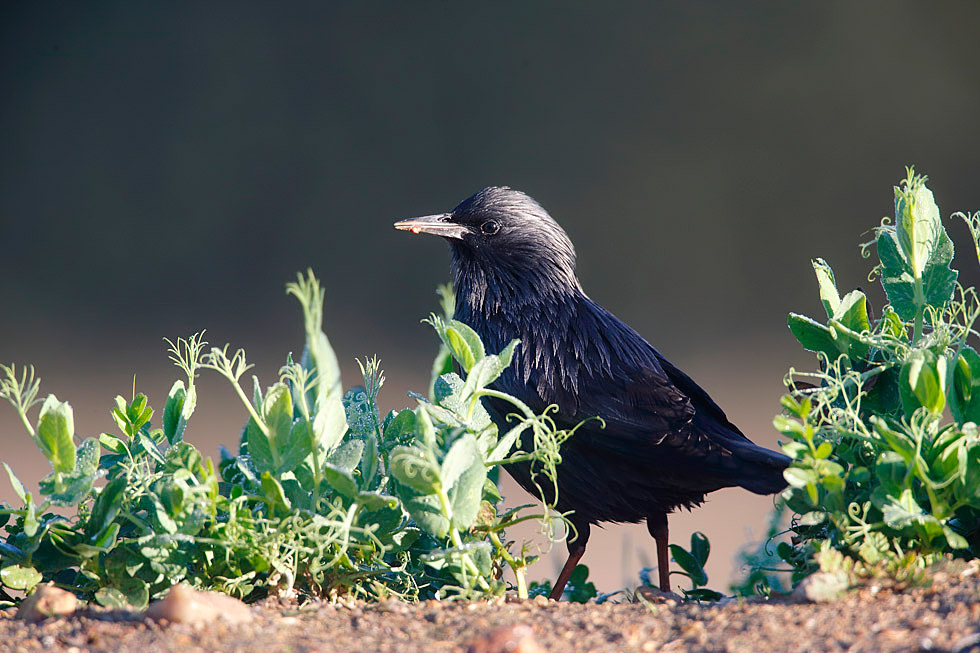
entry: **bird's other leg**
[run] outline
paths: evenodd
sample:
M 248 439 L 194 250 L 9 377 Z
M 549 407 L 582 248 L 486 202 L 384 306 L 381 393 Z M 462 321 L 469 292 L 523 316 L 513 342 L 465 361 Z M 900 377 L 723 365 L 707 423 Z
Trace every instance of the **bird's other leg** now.
M 666 513 L 657 513 L 648 517 L 647 522 L 648 531 L 655 540 L 657 548 L 658 567 L 660 590 L 663 592 L 670 592 L 669 571 L 669 553 L 668 522 Z
M 553 600 L 560 600 L 570 576 L 585 552 L 587 543 L 590 533 L 590 525 L 587 523 L 580 523 L 570 520 L 575 528 L 577 532 L 575 539 L 567 541 L 567 546 L 569 554 L 568 558 L 552 588 L 549 598 Z

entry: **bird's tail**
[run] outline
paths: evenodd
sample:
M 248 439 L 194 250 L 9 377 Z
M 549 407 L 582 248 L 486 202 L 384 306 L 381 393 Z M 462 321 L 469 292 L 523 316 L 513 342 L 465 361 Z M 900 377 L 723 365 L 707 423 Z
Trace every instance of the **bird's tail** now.
M 777 493 L 784 489 L 788 485 L 782 473 L 791 464 L 791 459 L 785 455 L 757 445 L 750 441 L 746 441 L 733 452 L 738 461 L 741 472 L 736 480 L 740 486 L 754 493 L 766 495 Z

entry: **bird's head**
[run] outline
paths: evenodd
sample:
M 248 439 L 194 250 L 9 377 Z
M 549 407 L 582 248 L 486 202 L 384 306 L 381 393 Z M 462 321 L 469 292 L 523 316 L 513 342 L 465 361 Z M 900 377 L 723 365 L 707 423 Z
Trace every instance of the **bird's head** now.
M 566 233 L 534 199 L 524 193 L 505 187 L 487 187 L 461 202 L 451 212 L 398 221 L 395 225 L 397 229 L 440 236 L 447 240 L 452 252 L 453 272 L 459 282 L 474 281 L 466 276 L 480 276 L 487 282 L 543 290 L 548 287 L 580 288 L 574 272 L 576 252 Z

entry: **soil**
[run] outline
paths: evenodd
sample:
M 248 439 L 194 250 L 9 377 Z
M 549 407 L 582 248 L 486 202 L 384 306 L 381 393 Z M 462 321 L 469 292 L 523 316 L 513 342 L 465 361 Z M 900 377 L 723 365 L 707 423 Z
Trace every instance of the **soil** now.
M 297 651 L 382 652 L 429 651 L 496 653 L 506 651 L 753 651 L 980 651 L 980 564 L 951 563 L 932 573 L 929 586 L 908 587 L 882 581 L 870 581 L 832 602 L 813 604 L 791 596 L 746 600 L 728 600 L 719 604 L 684 604 L 661 596 L 655 602 L 587 604 L 558 603 L 543 599 L 489 603 L 425 602 L 415 605 L 390 602 L 374 603 L 286 605 L 271 601 L 251 607 L 255 620 L 242 626 L 218 622 L 198 627 L 154 622 L 137 613 L 84 608 L 70 617 L 29 624 L 14 618 L 14 610 L 0 611 L 0 651 L 58 650 L 63 651 Z

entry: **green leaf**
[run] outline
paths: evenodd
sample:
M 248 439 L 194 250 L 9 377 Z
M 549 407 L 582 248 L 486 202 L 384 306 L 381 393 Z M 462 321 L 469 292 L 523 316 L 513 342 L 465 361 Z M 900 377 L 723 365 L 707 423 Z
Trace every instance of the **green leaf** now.
M 429 413 L 429 409 L 435 409 L 431 404 L 420 404 L 417 410 L 417 423 L 418 435 L 420 435 L 422 444 L 429 450 L 434 450 L 438 448 L 436 431 Z
M 277 453 L 281 451 L 288 435 L 293 421 L 293 407 L 292 396 L 287 384 L 278 382 L 268 389 L 262 404 L 262 418 L 269 430 L 271 443 Z
M 512 428 L 502 437 L 498 441 L 491 452 L 487 456 L 488 464 L 497 464 L 505 459 L 518 441 L 523 431 L 527 429 L 529 425 L 526 421 L 521 423 Z
M 802 346 L 809 351 L 825 353 L 831 361 L 836 360 L 842 352 L 838 344 L 836 333 L 831 329 L 805 316 L 794 313 L 790 313 L 787 320 L 790 330 Z
M 188 421 L 196 406 L 196 389 L 193 385 L 186 391 L 183 381 L 178 380 L 172 386 L 164 408 L 163 421 L 163 430 L 167 441 L 171 444 L 181 441 Z
M 941 262 L 946 259 L 943 253 L 943 258 L 939 262 L 931 261 L 923 273 L 923 292 L 926 305 L 939 308 L 949 301 L 954 291 L 958 273 L 948 267 L 948 262 Z M 952 257 L 952 243 L 947 238 L 950 260 Z
M 487 468 L 482 459 L 479 455 L 475 455 L 470 465 L 458 478 L 449 492 L 449 496 L 452 507 L 453 521 L 454 525 L 461 530 L 468 530 L 476 519 L 480 510 L 484 484 L 487 478 Z M 466 437 L 473 437 L 468 433 Z
M 491 425 L 491 418 L 481 402 L 472 403 L 472 393 L 477 389 L 475 385 L 468 386 L 458 374 L 450 373 L 437 378 L 433 387 L 433 393 L 436 403 L 453 414 L 444 420 L 451 423 L 459 422 L 467 424 L 475 432 Z M 477 363 L 471 374 L 475 384 L 477 369 L 481 364 Z M 434 407 L 430 405 L 428 410 L 438 417 L 438 411 L 432 410 Z M 474 406 L 472 412 L 470 406 Z
M 798 522 L 800 526 L 814 526 L 823 523 L 827 517 L 827 513 L 822 511 L 818 511 L 814 510 L 806 513 L 801 516 Z
M 266 502 L 271 506 L 276 507 L 282 507 L 288 510 L 292 507 L 279 481 L 266 471 L 262 473 L 260 482 L 265 495 Z
M 707 602 L 719 601 L 724 598 L 723 594 L 714 590 L 703 588 L 698 588 L 691 590 L 682 590 L 686 599 L 690 601 Z
M 945 389 L 946 371 L 946 358 L 942 356 L 937 358 L 930 350 L 916 350 L 902 367 L 900 378 L 900 391 L 904 410 L 908 418 L 921 405 L 935 415 L 940 415 L 945 407 L 946 397 Z
M 99 440 L 87 437 L 77 449 L 75 469 L 69 474 L 61 475 L 51 474 L 40 482 L 40 490 L 42 494 L 48 495 L 53 503 L 60 506 L 75 506 L 89 495 L 96 477 L 101 451 Z
M 357 501 L 365 511 L 395 510 L 398 506 L 398 499 L 392 496 L 379 493 L 380 492 L 368 492 L 362 491 L 357 494 Z M 395 526 L 399 525 L 396 522 Z
M 415 411 L 408 409 L 403 409 L 393 418 L 384 430 L 383 441 L 388 446 L 399 444 L 406 444 L 414 435 L 416 424 L 416 418 Z
M 125 453 L 128 449 L 123 441 L 118 437 L 109 433 L 101 433 L 99 436 L 99 440 L 104 447 L 113 453 L 120 454 Z
M 970 546 L 968 541 L 966 538 L 952 530 L 949 526 L 943 525 L 942 530 L 951 549 L 966 549 Z
M 806 425 L 799 420 L 783 415 L 776 415 L 773 419 L 773 427 L 782 434 L 798 439 L 803 439 L 806 431 Z
M 902 188 L 895 187 L 895 231 L 902 255 L 907 262 L 913 277 L 920 277 L 928 264 L 945 233 L 933 194 L 925 185 L 924 179 L 916 178 Z
M 144 451 L 157 462 L 161 464 L 166 463 L 162 453 L 159 449 L 154 441 L 147 434 L 142 431 L 137 433 L 137 438 Z
M 882 491 L 887 494 L 891 493 L 898 494 L 905 485 L 905 480 L 909 466 L 904 457 L 896 451 L 885 451 L 880 454 L 875 463 L 875 475 L 881 484 Z
M 446 325 L 443 333 L 440 333 L 444 342 L 454 357 L 460 364 L 464 371 L 468 373 L 475 363 L 483 359 L 486 355 L 482 341 L 473 329 L 458 320 L 450 320 Z
M 678 545 L 670 545 L 670 551 L 675 561 L 680 566 L 693 582 L 695 586 L 702 586 L 706 584 L 708 579 L 706 574 L 702 566 L 692 554 Z
M 345 412 L 341 397 L 337 396 L 336 401 L 331 397 L 323 397 L 318 405 L 313 423 L 313 431 L 319 446 L 329 453 L 339 445 L 348 429 Z
M 113 587 L 107 586 L 99 589 L 94 596 L 96 602 L 100 605 L 107 608 L 120 610 L 129 607 L 129 602 L 125 594 L 120 589 Z
M 942 225 L 938 209 L 931 192 L 925 185 L 923 177 L 914 177 L 906 181 L 902 188 L 895 187 L 895 226 L 880 228 L 876 246 L 882 265 L 882 283 L 890 303 L 903 320 L 913 320 L 927 305 L 939 308 L 949 300 L 955 286 L 957 273 L 949 268 L 953 255 L 953 245 Z
M 22 502 L 26 504 L 27 502 L 27 497 L 25 489 L 23 485 L 19 480 L 9 465 L 5 461 L 3 464 L 8 474 L 11 485 L 15 493 Z
M 838 308 L 840 304 L 840 299 L 835 280 L 833 271 L 827 262 L 823 258 L 818 258 L 811 261 L 817 278 L 821 300 L 824 306 L 828 318 L 835 317 L 838 313 Z
M 25 492 L 25 500 L 26 512 L 23 524 L 24 533 L 30 538 L 34 537 L 40 527 L 40 523 L 37 518 L 37 509 L 33 501 L 33 498 L 30 492 Z
M 245 431 L 246 440 L 248 447 L 248 452 L 251 457 L 255 469 L 260 473 L 268 471 L 275 471 L 277 467 L 273 458 L 271 445 L 268 438 L 254 419 L 250 417 L 246 426 Z
M 85 526 L 85 534 L 89 537 L 95 537 L 106 530 L 113 521 L 122 507 L 125 491 L 129 483 L 125 476 L 121 476 L 105 484 L 92 506 L 91 512 Z
M 952 387 L 948 391 L 951 412 L 959 426 L 968 422 L 980 423 L 980 355 L 971 347 L 965 346 L 954 367 Z
M 390 459 L 391 473 L 399 482 L 412 488 L 422 494 L 436 494 L 440 482 L 439 475 L 440 469 L 427 459 L 421 450 L 413 447 L 398 446 L 391 452 Z
M 458 478 L 468 469 L 472 466 L 474 460 L 479 458 L 475 436 L 471 433 L 465 433 L 452 444 L 443 461 L 440 472 L 440 478 L 443 489 L 447 492 L 453 488 Z
M 865 383 L 863 388 L 867 393 L 862 403 L 862 408 L 873 414 L 890 417 L 899 417 L 902 412 L 900 385 L 900 368 L 893 367 L 873 377 L 871 383 Z M 873 384 L 869 391 L 867 386 Z
M 901 491 L 899 497 L 888 496 L 881 506 L 883 519 L 889 527 L 901 530 L 920 520 L 926 514 L 914 498 L 911 489 L 906 488 Z
M 323 467 L 321 471 L 326 482 L 335 490 L 339 493 L 349 498 L 357 498 L 359 493 L 356 482 L 351 474 L 346 470 L 327 463 Z
M 140 610 L 145 609 L 149 601 L 149 587 L 146 582 L 139 578 L 127 576 L 112 581 L 111 587 L 115 589 L 123 596 L 126 603 L 133 608 Z
M 449 531 L 450 521 L 442 511 L 439 498 L 436 494 L 421 494 L 409 486 L 399 482 L 395 484 L 394 490 L 396 495 L 402 502 L 405 509 L 417 526 L 434 537 L 440 539 L 445 538 Z
M 837 312 L 831 317 L 849 329 L 859 334 L 864 331 L 868 331 L 871 329 L 867 309 L 867 299 L 863 292 L 856 290 L 850 292 L 841 300 Z
M 73 412 L 70 405 L 66 402 L 60 402 L 55 395 L 50 394 L 42 405 L 36 431 L 36 438 L 41 450 L 51 463 L 56 473 L 70 473 L 75 467 L 75 460 L 76 452 L 73 440 L 74 431 Z
M 825 459 L 829 457 L 832 452 L 833 447 L 830 442 L 822 442 L 817 448 L 814 457 L 818 459 Z
M 307 324 L 307 347 L 303 357 L 304 368 L 316 370 L 315 399 L 314 403 L 315 415 L 313 430 L 319 444 L 328 452 L 332 451 L 339 443 L 347 431 L 346 415 L 344 410 L 340 371 L 336 356 L 325 334 L 320 329 L 320 324 L 313 325 Z M 322 295 L 320 301 L 322 306 Z
M 354 386 L 344 394 L 343 401 L 348 427 L 348 437 L 364 438 L 376 434 L 377 426 L 380 422 L 377 406 L 363 386 Z
M 800 488 L 804 487 L 808 484 L 816 481 L 817 477 L 814 471 L 809 469 L 805 469 L 798 467 L 790 467 L 783 471 L 783 475 L 788 484 L 794 487 Z
M 295 470 L 313 451 L 312 431 L 310 425 L 305 419 L 298 419 L 291 426 L 287 437 L 281 442 L 280 451 L 280 462 L 278 470 L 280 475 Z
M 13 590 L 28 591 L 37 585 L 43 578 L 42 574 L 32 567 L 24 565 L 10 565 L 0 569 L 0 583 Z
M 499 377 L 504 368 L 498 356 L 490 354 L 486 356 L 474 364 L 468 371 L 464 387 L 461 393 L 462 397 L 469 397 L 479 391 L 484 389 Z
M 881 282 L 891 306 L 902 320 L 910 321 L 916 316 L 915 281 L 909 265 L 900 252 L 898 242 L 893 229 L 887 228 L 879 232 L 876 241 L 878 255 L 882 265 Z
M 594 584 L 588 581 L 589 570 L 586 565 L 579 564 L 573 570 L 570 576 L 563 595 L 569 602 L 580 603 L 586 603 L 597 596 L 597 591 Z
M 691 536 L 691 547 L 690 552 L 698 563 L 703 567 L 706 563 L 710 553 L 710 543 L 707 537 L 701 531 L 694 531 Z
M 328 457 L 326 462 L 349 473 L 354 470 L 361 459 L 365 444 L 363 440 L 358 440 L 347 440 Z

